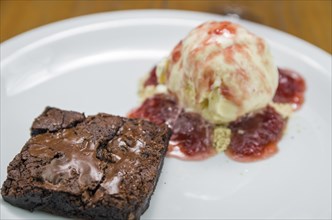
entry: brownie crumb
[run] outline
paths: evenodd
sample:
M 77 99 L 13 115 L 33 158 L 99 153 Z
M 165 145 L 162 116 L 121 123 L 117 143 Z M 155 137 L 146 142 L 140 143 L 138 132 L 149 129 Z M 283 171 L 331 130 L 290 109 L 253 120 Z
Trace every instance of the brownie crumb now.
M 31 128 L 31 136 L 47 132 L 54 132 L 59 130 L 62 129 L 73 127 L 79 123 L 83 122 L 85 118 L 85 114 L 72 111 L 67 111 L 55 108 L 50 107 L 46 107 L 46 108 L 42 114 L 34 120 L 34 121 Z

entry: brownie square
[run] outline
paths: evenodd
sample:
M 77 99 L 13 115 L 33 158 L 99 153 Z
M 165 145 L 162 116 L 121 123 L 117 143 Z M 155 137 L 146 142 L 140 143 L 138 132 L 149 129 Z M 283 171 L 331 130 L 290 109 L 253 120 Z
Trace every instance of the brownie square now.
M 167 125 L 159 126 L 141 119 L 129 119 L 102 113 L 87 117 L 83 114 L 76 112 L 47 107 L 43 113 L 34 121 L 31 130 L 31 137 L 23 147 L 21 151 L 12 161 L 9 165 L 7 178 L 3 184 L 1 191 L 3 199 L 11 204 L 31 211 L 40 210 L 61 216 L 88 219 L 139 219 L 149 205 L 150 199 L 156 185 L 161 171 L 171 132 Z

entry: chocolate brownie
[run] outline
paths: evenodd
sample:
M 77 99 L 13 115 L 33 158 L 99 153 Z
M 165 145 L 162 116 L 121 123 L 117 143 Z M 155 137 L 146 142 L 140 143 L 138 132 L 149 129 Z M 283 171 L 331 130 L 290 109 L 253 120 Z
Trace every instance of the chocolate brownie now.
M 2 187 L 1 192 L 4 200 L 16 206 L 33 211 L 40 210 L 63 216 L 87 219 L 139 219 L 142 213 L 147 209 L 161 170 L 171 132 L 166 125 L 159 126 L 141 119 L 129 119 L 102 113 L 92 116 L 86 117 L 82 114 L 48 107 L 33 123 L 31 130 L 31 137 L 23 147 L 21 151 L 8 166 L 8 175 Z

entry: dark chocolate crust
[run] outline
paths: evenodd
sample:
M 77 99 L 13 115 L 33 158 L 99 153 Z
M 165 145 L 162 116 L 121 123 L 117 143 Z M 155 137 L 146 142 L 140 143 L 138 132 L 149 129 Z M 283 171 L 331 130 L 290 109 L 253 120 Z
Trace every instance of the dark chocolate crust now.
M 35 119 L 32 125 L 31 130 L 31 136 L 35 135 L 49 131 L 50 132 L 54 132 L 59 130 L 62 129 L 73 127 L 77 124 L 81 122 L 85 119 L 85 115 L 84 114 L 72 111 L 67 111 L 55 108 L 50 107 L 46 107 L 43 113 Z
M 34 122 L 31 129 L 32 136 L 9 165 L 7 178 L 3 184 L 1 191 L 4 200 L 14 205 L 31 211 L 40 210 L 63 216 L 87 219 L 138 219 L 147 208 L 158 179 L 166 152 L 171 132 L 166 125 L 158 126 L 144 120 L 136 119 L 129 119 L 102 113 L 92 116 L 86 117 L 82 114 L 48 107 Z

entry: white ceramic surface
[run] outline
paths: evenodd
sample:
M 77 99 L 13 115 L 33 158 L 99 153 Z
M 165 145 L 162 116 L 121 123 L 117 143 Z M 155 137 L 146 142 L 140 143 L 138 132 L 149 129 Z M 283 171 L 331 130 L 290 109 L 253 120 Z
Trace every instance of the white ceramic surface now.
M 123 115 L 138 104 L 137 93 L 138 79 L 163 57 L 167 55 L 176 43 L 181 39 L 194 27 L 207 20 L 223 20 L 227 18 L 216 15 L 182 11 L 142 10 L 98 14 L 62 21 L 33 30 L 7 41 L 1 45 L 1 185 L 5 179 L 7 165 L 19 151 L 29 137 L 29 129 L 33 119 L 47 106 L 54 106 L 66 109 L 81 111 L 90 114 L 101 112 Z M 166 159 L 162 174 L 148 210 L 141 219 L 311 219 L 331 219 L 331 55 L 299 39 L 268 27 L 241 20 L 235 20 L 268 41 L 278 66 L 290 68 L 300 72 L 307 81 L 306 101 L 302 109 L 289 120 L 288 130 L 279 145 L 280 152 L 272 158 L 264 161 L 252 163 L 239 163 L 230 160 L 221 154 L 203 162 L 185 162 L 174 159 Z M 12 206 L 0 199 L 1 211 L 1 219 L 62 219 L 40 212 L 32 213 Z

